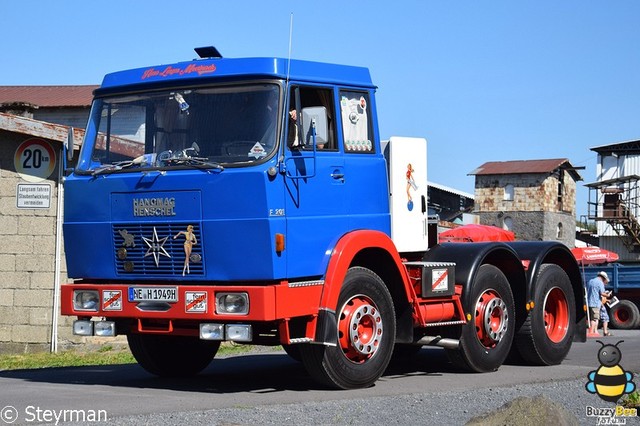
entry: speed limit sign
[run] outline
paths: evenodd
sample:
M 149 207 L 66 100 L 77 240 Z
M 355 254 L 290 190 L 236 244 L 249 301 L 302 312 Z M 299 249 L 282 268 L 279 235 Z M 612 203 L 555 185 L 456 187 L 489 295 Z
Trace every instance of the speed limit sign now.
M 17 172 L 23 180 L 30 182 L 40 182 L 50 177 L 55 169 L 56 161 L 56 154 L 50 143 L 44 140 L 36 138 L 32 138 L 21 143 L 16 151 L 14 158 L 14 165 Z

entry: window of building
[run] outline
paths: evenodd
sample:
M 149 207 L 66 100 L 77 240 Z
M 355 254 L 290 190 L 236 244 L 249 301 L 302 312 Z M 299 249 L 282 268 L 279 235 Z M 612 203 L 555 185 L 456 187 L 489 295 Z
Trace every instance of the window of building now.
M 557 233 L 556 238 L 559 239 L 563 238 L 563 227 L 562 223 L 558 223 L 557 228 Z
M 558 204 L 558 210 L 561 211 L 563 210 L 563 206 L 564 186 L 564 177 L 565 175 L 564 170 L 559 170 L 558 183 L 558 194 L 557 198 Z
M 503 200 L 506 201 L 513 201 L 514 199 L 514 186 L 511 184 L 507 184 L 504 188 L 504 195 Z

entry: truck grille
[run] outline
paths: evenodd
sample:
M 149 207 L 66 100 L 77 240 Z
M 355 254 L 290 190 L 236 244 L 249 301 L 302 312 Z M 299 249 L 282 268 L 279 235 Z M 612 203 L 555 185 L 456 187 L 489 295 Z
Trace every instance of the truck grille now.
M 204 268 L 201 244 L 202 240 L 199 224 L 195 223 L 164 223 L 160 224 L 120 223 L 113 225 L 112 230 L 114 245 L 114 255 L 117 274 L 129 276 L 152 275 L 161 276 L 184 275 L 193 275 L 200 276 L 204 275 Z M 185 234 L 178 235 L 179 231 L 186 233 L 189 225 L 194 226 L 192 231 L 198 243 L 192 244 L 190 258 L 188 262 L 188 272 L 185 268 Z

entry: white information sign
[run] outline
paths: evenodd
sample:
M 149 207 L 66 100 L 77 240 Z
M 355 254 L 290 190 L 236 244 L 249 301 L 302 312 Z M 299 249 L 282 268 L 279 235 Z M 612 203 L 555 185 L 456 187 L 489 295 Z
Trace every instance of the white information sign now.
M 41 209 L 50 208 L 51 204 L 51 185 L 47 184 L 17 184 L 17 208 L 22 209 Z

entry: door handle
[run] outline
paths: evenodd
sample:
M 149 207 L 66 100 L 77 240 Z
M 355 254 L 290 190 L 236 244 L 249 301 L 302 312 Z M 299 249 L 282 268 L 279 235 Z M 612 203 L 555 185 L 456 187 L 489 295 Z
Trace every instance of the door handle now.
M 344 173 L 342 173 L 335 171 L 337 172 L 332 173 L 331 176 L 333 178 L 337 180 L 338 179 L 344 179 Z

